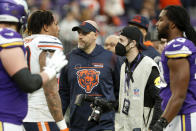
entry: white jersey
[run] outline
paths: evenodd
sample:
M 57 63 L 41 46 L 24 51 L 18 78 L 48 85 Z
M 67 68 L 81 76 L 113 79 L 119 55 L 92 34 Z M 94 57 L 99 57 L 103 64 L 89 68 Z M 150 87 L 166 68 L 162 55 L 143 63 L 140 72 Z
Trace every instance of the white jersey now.
M 32 74 L 40 73 L 40 69 L 39 58 L 40 55 L 43 50 L 54 50 L 63 49 L 62 43 L 61 43 L 59 39 L 53 36 L 40 34 L 38 35 L 32 35 L 24 39 L 26 48 L 28 65 L 30 70 Z M 51 114 L 47 105 L 46 99 L 44 93 L 43 88 L 40 88 L 40 89 L 32 93 L 29 93 L 28 96 L 28 111 L 27 115 L 23 121 L 24 122 L 41 122 L 45 121 L 50 122 L 54 122 L 54 120 Z

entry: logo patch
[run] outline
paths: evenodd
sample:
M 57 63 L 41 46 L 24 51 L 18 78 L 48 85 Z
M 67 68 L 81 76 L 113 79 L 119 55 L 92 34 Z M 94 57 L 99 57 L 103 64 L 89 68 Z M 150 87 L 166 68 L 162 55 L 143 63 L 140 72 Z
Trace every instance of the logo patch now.
M 140 93 L 140 91 L 137 87 L 136 89 L 133 89 L 134 93 L 134 96 L 139 97 Z
M 93 89 L 94 87 L 98 85 L 99 81 L 99 79 L 100 71 L 96 71 L 95 69 L 82 69 L 84 70 L 80 70 L 76 72 L 79 86 L 84 89 L 86 93 L 90 93 Z
M 92 64 L 94 67 L 103 68 L 103 63 L 92 63 Z
M 174 49 L 175 48 L 181 46 L 180 44 L 173 44 Z
M 161 82 L 161 81 L 160 77 L 157 77 L 154 81 L 154 85 L 159 88 L 160 88 Z
M 86 24 L 86 22 L 83 22 L 82 21 L 81 26 L 85 26 Z
M 5 33 L 5 35 L 10 36 L 14 36 L 14 33 L 12 32 L 8 33 Z
M 34 38 L 27 38 L 25 39 L 24 40 L 25 45 L 26 44 L 31 42 L 33 39 Z

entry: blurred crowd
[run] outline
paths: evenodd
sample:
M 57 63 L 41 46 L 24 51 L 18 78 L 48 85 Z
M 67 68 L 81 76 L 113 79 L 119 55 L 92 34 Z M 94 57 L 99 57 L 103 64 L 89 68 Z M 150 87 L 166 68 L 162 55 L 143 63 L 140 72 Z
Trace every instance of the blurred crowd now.
M 138 14 L 148 17 L 150 21 L 148 38 L 152 40 L 157 40 L 157 34 L 155 25 L 159 14 L 161 9 L 162 9 L 168 5 L 181 5 L 187 9 L 191 17 L 191 22 L 194 27 L 196 27 L 196 0 L 27 0 L 28 5 L 31 13 L 32 12 L 39 9 L 47 10 L 51 10 L 55 15 L 58 19 L 60 28 L 60 38 L 66 48 L 65 49 L 65 53 L 66 53 L 76 46 L 77 42 L 77 33 L 71 31 L 72 27 L 78 25 L 82 21 L 89 20 L 87 19 L 93 20 L 97 22 L 100 28 L 100 36 L 96 43 L 103 45 L 106 37 L 112 34 L 118 34 L 119 30 L 123 27 L 127 25 L 129 20 L 133 15 Z

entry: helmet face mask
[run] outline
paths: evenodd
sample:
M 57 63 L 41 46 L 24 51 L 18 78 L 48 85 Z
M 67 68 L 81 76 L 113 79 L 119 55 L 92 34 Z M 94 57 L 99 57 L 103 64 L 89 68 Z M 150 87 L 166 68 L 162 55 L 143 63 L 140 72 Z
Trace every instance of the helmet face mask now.
M 25 25 L 27 22 L 28 13 L 29 13 L 27 4 L 25 0 L 0 0 L 0 22 L 8 22 L 17 23 L 21 26 L 25 26 Z

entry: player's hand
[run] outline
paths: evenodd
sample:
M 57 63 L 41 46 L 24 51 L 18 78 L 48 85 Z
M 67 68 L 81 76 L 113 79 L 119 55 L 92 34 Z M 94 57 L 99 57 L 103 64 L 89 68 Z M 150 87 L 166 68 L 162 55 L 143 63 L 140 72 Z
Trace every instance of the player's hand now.
M 65 128 L 67 129 L 65 129 L 59 131 L 69 131 L 69 128 Z
M 152 131 L 163 131 L 163 128 L 166 128 L 167 124 L 168 126 L 168 121 L 164 118 L 163 117 L 159 119 L 152 128 Z
M 154 126 L 152 127 L 152 131 L 163 131 L 163 128 L 159 122 L 156 122 Z
M 44 72 L 47 73 L 47 74 L 49 78 L 50 79 L 54 78 L 56 75 L 68 62 L 66 59 L 65 55 L 64 55 L 63 51 L 58 50 L 56 51 L 55 52 L 51 58 L 47 57 L 46 58 L 46 66 L 44 68 Z

